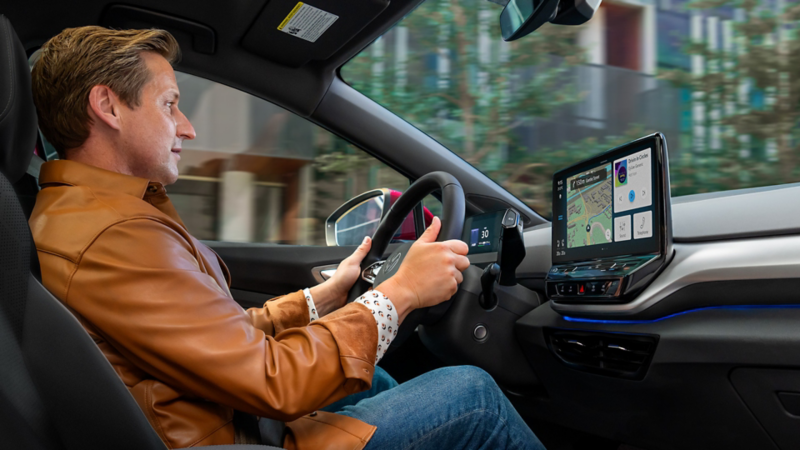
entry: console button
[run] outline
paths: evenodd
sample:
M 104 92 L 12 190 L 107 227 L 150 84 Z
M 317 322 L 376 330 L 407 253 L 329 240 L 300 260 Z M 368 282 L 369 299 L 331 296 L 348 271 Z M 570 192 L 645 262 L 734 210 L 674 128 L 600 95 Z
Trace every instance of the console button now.
M 576 295 L 576 283 L 564 283 L 565 287 L 565 291 L 563 295 L 569 296 L 573 296 Z
M 617 297 L 617 293 L 619 286 L 619 280 L 613 280 L 615 281 L 607 282 L 608 286 L 606 290 L 606 295 L 613 296 Z
M 585 283 L 581 282 L 579 283 L 577 283 L 577 295 L 582 296 L 586 294 L 586 287 Z
M 557 294 L 560 295 L 565 295 L 566 291 L 566 284 L 564 283 L 558 283 L 556 287 Z
M 603 295 L 605 292 L 604 288 L 605 286 L 605 282 L 599 281 L 586 282 L 587 295 Z
M 482 324 L 478 324 L 473 331 L 473 335 L 476 340 L 480 341 L 485 340 L 488 334 L 488 331 L 484 325 Z

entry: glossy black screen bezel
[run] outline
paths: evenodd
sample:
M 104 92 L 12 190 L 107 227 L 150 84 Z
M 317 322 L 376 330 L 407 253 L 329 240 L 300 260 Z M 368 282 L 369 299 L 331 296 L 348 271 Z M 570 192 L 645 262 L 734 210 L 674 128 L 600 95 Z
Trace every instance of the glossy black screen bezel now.
M 665 255 L 670 249 L 672 236 L 669 194 L 670 193 L 666 141 L 662 133 L 656 133 L 617 147 L 595 157 L 575 164 L 555 173 L 553 177 L 553 215 L 551 245 L 551 255 L 553 264 L 573 263 L 620 256 L 633 256 L 653 254 Z M 556 240 L 563 237 L 556 233 L 557 214 L 556 203 L 562 200 L 557 199 L 558 180 L 563 180 L 603 164 L 610 163 L 619 158 L 647 149 L 653 149 L 652 167 L 653 199 L 653 213 L 654 235 L 650 242 L 636 241 L 615 242 L 606 246 L 600 245 L 589 246 L 572 249 L 567 256 L 556 256 L 557 247 Z

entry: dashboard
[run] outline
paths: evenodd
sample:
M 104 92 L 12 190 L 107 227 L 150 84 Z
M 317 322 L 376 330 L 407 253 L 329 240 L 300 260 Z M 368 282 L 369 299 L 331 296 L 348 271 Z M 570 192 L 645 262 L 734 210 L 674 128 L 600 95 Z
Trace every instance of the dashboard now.
M 791 324 L 800 320 L 800 234 L 800 213 L 780 206 L 800 197 L 800 186 L 790 185 L 672 198 L 673 258 L 646 288 L 628 302 L 597 304 L 561 304 L 550 300 L 519 319 L 513 327 L 531 365 L 535 367 L 540 394 L 521 394 L 514 400 L 520 410 L 535 417 L 649 449 L 739 448 L 792 449 L 799 441 L 797 412 L 789 401 L 800 393 L 800 359 L 793 356 L 800 345 L 800 338 Z M 541 292 L 552 264 L 552 226 L 548 224 L 526 230 L 525 240 L 528 256 L 516 272 L 524 285 Z M 644 353 L 645 369 L 638 373 L 634 365 L 612 373 L 591 369 L 591 353 L 576 361 L 569 354 L 559 357 L 555 351 L 569 352 L 580 344 L 592 347 L 602 356 L 617 357 L 619 347 Z
M 788 207 L 800 198 L 800 184 L 687 196 L 671 199 L 671 257 L 636 294 L 618 301 L 565 301 L 549 294 L 548 285 L 553 267 L 581 265 L 588 261 L 629 255 L 570 252 L 603 247 L 606 243 L 578 242 L 560 244 L 565 228 L 557 220 L 523 231 L 526 255 L 515 272 L 522 290 L 500 289 L 498 307 L 491 311 L 482 310 L 476 302 L 452 307 L 457 320 L 449 322 L 451 347 L 440 345 L 437 354 L 452 355 L 453 363 L 480 365 L 492 374 L 524 417 L 583 431 L 646 449 L 794 449 L 800 438 L 800 365 L 800 335 L 797 331 L 800 311 L 800 209 Z M 562 186 L 570 180 L 599 181 L 610 164 L 599 164 L 564 174 Z M 469 251 L 473 263 L 486 263 L 489 254 Z M 420 332 L 423 341 L 439 332 L 428 327 Z M 486 328 L 482 340 L 472 334 L 478 325 Z M 605 179 L 615 177 L 613 161 Z M 645 209 L 619 212 L 632 216 Z M 479 294 L 478 284 L 465 287 Z M 611 203 L 611 224 L 617 217 Z

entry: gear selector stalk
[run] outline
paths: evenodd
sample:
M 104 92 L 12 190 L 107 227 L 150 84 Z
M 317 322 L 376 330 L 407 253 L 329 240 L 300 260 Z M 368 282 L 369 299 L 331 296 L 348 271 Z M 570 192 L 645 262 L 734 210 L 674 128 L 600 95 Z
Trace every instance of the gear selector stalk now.
M 479 302 L 482 307 L 487 310 L 492 309 L 496 306 L 497 300 L 494 291 L 494 286 L 501 272 L 500 266 L 496 263 L 492 263 L 485 268 L 481 277 L 481 281 L 482 293 L 479 299 Z

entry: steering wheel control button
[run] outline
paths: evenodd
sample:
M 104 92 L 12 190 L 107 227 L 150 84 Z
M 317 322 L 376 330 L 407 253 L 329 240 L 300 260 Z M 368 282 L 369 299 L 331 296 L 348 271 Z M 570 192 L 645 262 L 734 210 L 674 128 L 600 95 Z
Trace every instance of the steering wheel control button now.
M 473 337 L 478 341 L 483 341 L 487 339 L 488 335 L 488 331 L 486 327 L 482 324 L 478 324 L 473 331 Z

